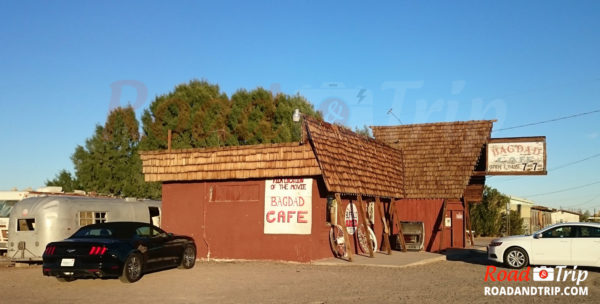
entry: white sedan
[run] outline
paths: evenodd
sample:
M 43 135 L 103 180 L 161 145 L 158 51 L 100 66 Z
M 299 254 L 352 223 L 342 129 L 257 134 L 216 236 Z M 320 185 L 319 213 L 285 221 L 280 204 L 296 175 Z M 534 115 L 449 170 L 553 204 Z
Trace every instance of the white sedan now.
M 488 259 L 499 263 L 503 263 L 510 268 L 520 268 L 530 265 L 570 265 L 600 267 L 600 223 L 560 223 L 545 228 L 531 235 L 512 236 L 495 239 L 487 246 Z

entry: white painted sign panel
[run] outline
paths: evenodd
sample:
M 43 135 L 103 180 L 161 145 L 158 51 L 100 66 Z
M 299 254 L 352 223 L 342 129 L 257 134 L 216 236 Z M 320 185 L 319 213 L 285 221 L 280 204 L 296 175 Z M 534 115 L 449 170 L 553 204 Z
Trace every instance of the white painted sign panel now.
M 358 210 L 355 204 L 351 202 L 347 205 L 345 212 L 345 223 L 348 234 L 353 235 L 354 235 L 358 225 Z
M 487 145 L 487 166 L 486 170 L 488 175 L 517 175 L 540 174 L 546 174 L 546 162 L 545 139 L 543 137 L 538 140 L 518 139 L 492 139 Z
M 264 234 L 311 234 L 312 218 L 312 179 L 308 178 L 280 178 L 280 179 L 265 180 L 264 227 Z

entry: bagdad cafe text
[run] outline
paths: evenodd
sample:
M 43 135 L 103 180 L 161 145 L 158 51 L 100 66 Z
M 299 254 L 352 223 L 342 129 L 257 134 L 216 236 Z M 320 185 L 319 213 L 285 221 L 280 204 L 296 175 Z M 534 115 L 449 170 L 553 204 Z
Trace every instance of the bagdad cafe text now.
M 518 138 L 491 138 L 487 144 L 486 157 L 487 155 L 486 168 L 486 175 L 543 175 L 547 174 L 546 167 L 546 137 L 520 137 Z
M 311 234 L 312 216 L 312 179 L 308 178 L 281 178 L 279 179 L 271 179 L 265 181 L 264 230 L 264 234 Z

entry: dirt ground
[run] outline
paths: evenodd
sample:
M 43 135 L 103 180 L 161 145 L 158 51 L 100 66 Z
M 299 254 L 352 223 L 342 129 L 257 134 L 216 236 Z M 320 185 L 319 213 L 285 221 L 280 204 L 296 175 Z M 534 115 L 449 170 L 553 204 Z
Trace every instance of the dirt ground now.
M 597 303 L 600 296 L 600 273 L 598 269 L 588 269 L 589 277 L 579 286 L 588 287 L 588 296 L 484 296 L 484 286 L 571 286 L 575 283 L 509 282 L 483 282 L 488 263 L 484 252 L 458 251 L 448 255 L 448 260 L 417 266 L 402 268 L 390 268 L 359 266 L 321 266 L 306 264 L 267 262 L 200 262 L 191 270 L 174 269 L 145 275 L 140 281 L 132 284 L 125 284 L 117 280 L 79 280 L 68 283 L 62 283 L 53 278 L 43 276 L 40 266 L 22 268 L 0 267 L 0 303 L 113 303 L 117 301 L 143 303 L 317 303 L 461 303 L 465 302 L 486 303 L 518 302 L 523 303 Z

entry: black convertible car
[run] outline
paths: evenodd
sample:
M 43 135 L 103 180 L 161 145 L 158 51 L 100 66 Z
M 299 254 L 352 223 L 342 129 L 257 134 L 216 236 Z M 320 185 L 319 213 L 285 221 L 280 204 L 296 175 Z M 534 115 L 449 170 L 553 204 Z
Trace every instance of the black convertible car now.
M 43 255 L 43 275 L 48 276 L 54 276 L 60 281 L 71 281 L 78 278 L 103 278 L 118 277 L 124 282 L 134 282 L 140 279 L 144 273 L 174 267 L 188 269 L 194 266 L 196 258 L 196 250 L 193 239 L 187 236 L 176 236 L 148 223 L 130 222 L 110 222 L 108 223 L 94 224 L 83 227 L 70 237 L 63 241 L 49 243 Z

